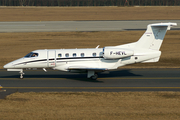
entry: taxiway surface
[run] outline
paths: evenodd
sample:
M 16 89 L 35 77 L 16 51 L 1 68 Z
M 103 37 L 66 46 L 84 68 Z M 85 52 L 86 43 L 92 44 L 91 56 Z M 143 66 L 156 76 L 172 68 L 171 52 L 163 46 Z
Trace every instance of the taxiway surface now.
M 81 91 L 90 91 L 109 92 L 132 91 L 180 91 L 180 69 L 121 69 L 117 71 L 110 71 L 109 73 L 105 72 L 100 74 L 98 80 L 91 80 L 86 78 L 86 74 L 71 73 L 51 70 L 48 70 L 48 72 L 40 71 L 42 70 L 32 71 L 25 71 L 24 79 L 19 79 L 19 73 L 17 72 L 8 72 L 4 70 L 0 70 L 0 85 L 2 85 L 4 90 L 5 88 L 8 91 L 31 92 L 45 92 L 74 91 L 72 92 Z
M 148 24 L 158 23 L 165 22 L 174 22 L 178 24 L 180 24 L 180 20 L 152 20 L 134 21 L 130 21 L 126 20 L 128 21 L 38 21 L 20 22 L 0 22 L 0 32 L 58 32 L 81 31 L 113 31 L 132 30 L 146 30 Z M 177 30 L 180 30 L 180 26 L 177 26 L 171 29 Z

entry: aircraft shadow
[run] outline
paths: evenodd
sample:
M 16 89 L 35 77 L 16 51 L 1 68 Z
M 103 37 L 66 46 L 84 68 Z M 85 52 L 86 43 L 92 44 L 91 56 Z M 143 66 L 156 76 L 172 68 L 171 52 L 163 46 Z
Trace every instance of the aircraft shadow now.
M 131 73 L 131 69 L 125 69 L 123 70 L 110 71 L 109 74 L 106 74 L 102 73 L 98 75 L 100 79 L 101 78 L 105 78 L 112 77 L 110 78 L 116 77 L 120 77 L 118 78 L 124 77 L 128 77 L 137 76 L 141 76 L 143 75 L 135 74 L 132 72 Z
M 63 73 L 59 74 L 58 73 L 56 74 L 41 74 L 41 73 L 37 75 L 37 73 L 33 75 L 33 73 L 29 74 L 28 73 L 24 75 L 24 79 L 29 78 L 35 79 L 36 78 L 62 78 L 73 80 L 83 81 L 96 82 L 101 82 L 97 80 L 93 80 L 86 78 L 87 76 L 87 74 L 83 73 L 82 74 L 76 73 L 66 73 L 65 71 L 65 74 L 61 74 Z M 131 72 L 131 69 L 123 69 L 125 70 L 110 71 L 109 73 L 105 72 L 101 73 L 98 74 L 98 78 L 111 78 L 120 77 L 118 78 L 125 77 L 140 76 L 142 75 L 135 74 Z M 17 72 L 17 75 L 2 76 L 1 78 L 19 78 L 20 75 Z

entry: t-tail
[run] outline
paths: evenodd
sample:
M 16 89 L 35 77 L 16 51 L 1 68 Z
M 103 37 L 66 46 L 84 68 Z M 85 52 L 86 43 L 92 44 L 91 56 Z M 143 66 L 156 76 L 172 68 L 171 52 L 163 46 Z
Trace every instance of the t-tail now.
M 161 54 L 160 48 L 162 44 L 164 38 L 167 31 L 168 29 L 169 31 L 171 27 L 176 26 L 177 26 L 177 23 L 158 23 L 154 24 L 149 24 L 146 31 L 138 41 L 136 42 L 123 45 L 116 46 L 116 49 L 120 48 L 126 52 L 124 53 L 129 53 L 129 51 L 134 51 L 129 54 L 123 58 L 122 58 L 120 63 L 118 67 L 123 66 L 128 64 L 139 63 L 156 62 L 158 62 L 160 58 Z M 124 49 L 125 48 L 127 49 Z
M 147 26 L 147 30 L 146 31 L 139 40 L 138 40 L 136 44 L 136 48 L 141 48 L 155 50 L 159 51 L 159 50 L 161 46 L 165 35 L 167 30 L 170 30 L 171 27 L 176 26 L 177 26 L 177 23 L 157 23 L 155 24 L 150 24 Z

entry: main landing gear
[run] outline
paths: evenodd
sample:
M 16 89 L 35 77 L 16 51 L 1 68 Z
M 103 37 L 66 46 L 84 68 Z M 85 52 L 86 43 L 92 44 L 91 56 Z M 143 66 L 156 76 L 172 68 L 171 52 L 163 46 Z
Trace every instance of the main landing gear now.
M 89 78 L 93 79 L 91 80 L 97 80 L 98 76 L 99 75 L 95 74 Z
M 26 73 L 23 73 L 23 69 L 19 72 L 20 74 L 20 79 L 23 79 L 23 75 Z
M 96 71 L 88 71 L 87 74 L 87 78 L 91 78 L 92 80 L 96 80 L 98 77 L 97 73 L 94 72 Z

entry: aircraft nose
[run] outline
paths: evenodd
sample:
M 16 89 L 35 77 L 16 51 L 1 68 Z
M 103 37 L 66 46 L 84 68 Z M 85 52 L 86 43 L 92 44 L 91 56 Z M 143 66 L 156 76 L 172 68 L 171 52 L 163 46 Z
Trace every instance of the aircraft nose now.
M 9 69 L 14 68 L 13 63 L 9 63 L 3 66 L 5 69 Z

